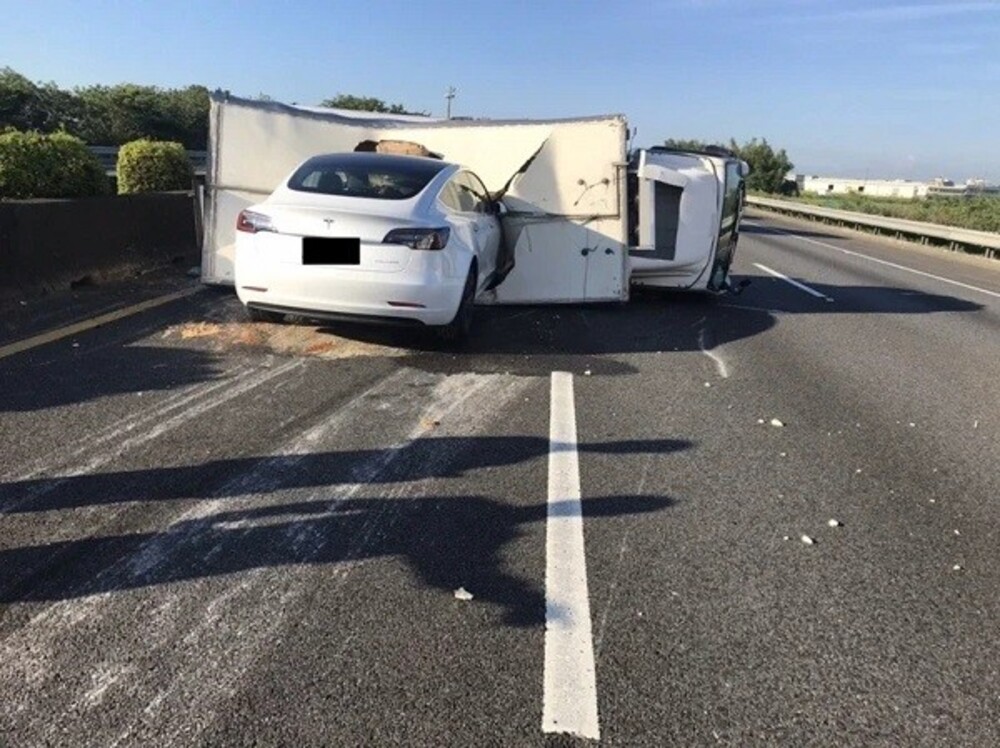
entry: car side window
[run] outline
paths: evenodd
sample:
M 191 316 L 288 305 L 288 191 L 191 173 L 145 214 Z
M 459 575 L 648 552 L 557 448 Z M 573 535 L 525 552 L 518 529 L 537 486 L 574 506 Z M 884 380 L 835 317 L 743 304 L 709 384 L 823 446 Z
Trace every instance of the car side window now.
M 483 192 L 481 184 L 475 176 L 468 172 L 462 172 L 457 175 L 456 180 L 461 194 L 463 209 L 467 212 L 471 212 L 482 213 L 486 212 L 488 201 Z
M 447 207 L 452 210 L 462 212 L 461 196 L 459 188 L 457 184 L 457 177 L 453 177 L 445 185 L 442 189 L 439 195 L 440 201 Z

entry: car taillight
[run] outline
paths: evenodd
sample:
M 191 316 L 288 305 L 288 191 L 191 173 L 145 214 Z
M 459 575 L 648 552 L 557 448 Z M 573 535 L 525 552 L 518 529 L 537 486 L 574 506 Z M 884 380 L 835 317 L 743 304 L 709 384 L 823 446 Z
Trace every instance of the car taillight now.
M 401 228 L 390 231 L 383 239 L 383 243 L 404 245 L 416 250 L 439 250 L 445 247 L 449 239 L 450 229 L 446 227 L 433 229 L 421 228 Z
M 251 233 L 255 233 L 263 231 L 276 231 L 270 217 L 262 214 L 247 210 L 242 210 L 238 216 L 236 226 L 237 231 Z

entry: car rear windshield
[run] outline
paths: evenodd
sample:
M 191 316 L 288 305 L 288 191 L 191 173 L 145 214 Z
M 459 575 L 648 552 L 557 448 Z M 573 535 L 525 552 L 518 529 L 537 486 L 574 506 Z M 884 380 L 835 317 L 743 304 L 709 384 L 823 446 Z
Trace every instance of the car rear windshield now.
M 408 199 L 420 193 L 427 185 L 447 164 L 436 159 L 365 153 L 351 153 L 319 156 L 309 159 L 293 174 L 288 183 L 290 190 L 359 198 L 398 200 Z

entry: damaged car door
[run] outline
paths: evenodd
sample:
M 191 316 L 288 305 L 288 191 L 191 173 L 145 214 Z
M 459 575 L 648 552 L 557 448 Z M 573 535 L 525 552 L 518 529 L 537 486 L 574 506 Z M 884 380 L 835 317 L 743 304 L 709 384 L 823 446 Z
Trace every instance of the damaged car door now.
M 462 170 L 449 183 L 442 192 L 442 201 L 457 214 L 456 218 L 467 234 L 464 238 L 475 250 L 479 265 L 479 275 L 478 290 L 482 291 L 492 287 L 497 271 L 497 262 L 500 246 L 501 232 L 498 211 L 478 178 L 472 172 Z

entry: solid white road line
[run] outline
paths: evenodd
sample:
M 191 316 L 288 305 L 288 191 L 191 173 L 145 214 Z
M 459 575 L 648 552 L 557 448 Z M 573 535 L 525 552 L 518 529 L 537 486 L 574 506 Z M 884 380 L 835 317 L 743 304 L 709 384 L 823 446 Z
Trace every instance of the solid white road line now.
M 833 302 L 832 298 L 825 295 L 777 271 L 758 263 L 753 263 L 754 266 L 766 272 L 815 297 L 823 299 L 828 302 Z
M 586 568 L 572 373 L 553 372 L 551 380 L 550 435 L 546 546 L 546 617 L 542 730 L 547 733 L 564 733 L 595 740 L 600 738 L 597 705 L 596 680 Z
M 836 250 L 847 255 L 856 257 L 886 266 L 936 280 L 941 282 L 988 295 L 993 297 L 1000 298 L 1000 293 L 961 282 L 892 262 L 876 258 L 871 256 L 807 237 L 802 236 L 792 232 L 769 226 L 767 228 L 803 241 Z
M 0 359 L 86 331 L 133 315 L 141 312 L 199 292 L 205 288 L 203 285 L 167 294 L 60 328 L 42 333 L 26 339 L 9 344 L 0 347 Z

